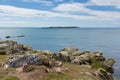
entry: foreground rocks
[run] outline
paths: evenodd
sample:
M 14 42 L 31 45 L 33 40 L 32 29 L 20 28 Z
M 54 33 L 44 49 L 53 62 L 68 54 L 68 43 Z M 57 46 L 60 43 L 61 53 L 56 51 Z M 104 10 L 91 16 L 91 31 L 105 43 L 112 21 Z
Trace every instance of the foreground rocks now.
M 101 68 L 101 67 L 105 69 L 107 72 L 112 73 L 114 72 L 113 67 L 112 67 L 115 62 L 114 59 L 110 58 L 109 59 L 105 59 L 105 57 L 104 57 L 102 52 L 99 51 L 93 52 L 88 51 L 80 52 L 77 48 L 73 47 L 68 47 L 70 48 L 65 48 L 60 50 L 60 51 L 53 55 L 53 59 L 54 57 L 57 61 L 58 60 L 71 63 L 81 65 L 91 65 L 93 67 L 97 68 Z
M 59 74 L 60 76 L 64 76 L 65 75 L 61 75 L 61 74 L 65 74 L 66 77 L 63 77 L 64 80 L 114 80 L 113 76 L 112 75 L 114 71 L 113 66 L 114 62 L 115 63 L 114 59 L 111 58 L 107 59 L 104 57 L 102 52 L 98 51 L 94 52 L 88 51 L 84 51 L 82 52 L 77 49 L 79 48 L 73 47 L 64 48 L 60 50 L 56 53 L 52 53 L 51 51 L 47 50 L 32 50 L 32 48 L 28 46 L 23 45 L 13 41 L 1 41 L 0 44 L 0 50 L 4 50 L 4 52 L 1 51 L 0 54 L 4 55 L 7 54 L 7 55 L 10 54 L 7 60 L 5 61 L 4 68 L 9 68 L 7 67 L 15 68 L 20 68 L 17 70 L 22 71 L 21 69 L 26 70 L 26 68 L 32 70 L 30 69 L 35 69 L 32 73 L 28 73 L 34 75 L 37 73 L 39 74 L 36 75 L 41 76 L 39 73 L 39 72 L 41 68 L 41 66 L 44 66 L 44 76 L 50 77 L 53 76 L 52 79 L 38 78 L 41 80 L 51 80 L 55 79 L 56 80 L 61 80 L 62 78 L 58 76 L 57 75 L 57 79 L 54 74 Z M 22 80 L 26 80 L 21 78 L 23 77 L 18 77 Z M 34 68 L 30 67 L 27 67 L 32 65 L 33 67 Z M 22 73 L 21 73 L 22 76 L 24 74 Z M 27 75 L 27 73 L 23 73 L 25 74 Z M 18 67 L 23 67 L 21 68 Z M 30 77 L 29 75 L 28 78 Z M 16 73 L 15 71 L 14 73 Z M 33 78 L 32 80 L 34 80 Z M 35 67 L 36 66 L 38 67 Z M 46 72 L 48 73 L 45 73 Z M 57 73 L 54 73 L 55 72 Z M 37 76 L 36 77 L 37 79 Z
M 40 57 L 36 55 L 15 55 L 17 56 L 13 56 L 9 57 L 10 58 L 6 61 L 6 65 L 8 65 L 8 67 L 18 67 L 26 65 L 40 65 L 38 66 L 42 65 L 42 62 Z

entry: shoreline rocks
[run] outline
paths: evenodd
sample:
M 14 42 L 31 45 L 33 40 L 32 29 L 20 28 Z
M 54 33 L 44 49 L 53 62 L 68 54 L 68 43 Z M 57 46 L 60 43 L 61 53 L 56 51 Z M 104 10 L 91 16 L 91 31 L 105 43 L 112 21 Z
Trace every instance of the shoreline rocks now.
M 10 67 L 20 67 L 24 65 L 31 65 L 42 66 L 46 66 L 48 68 L 53 69 L 57 72 L 55 73 L 63 73 L 61 72 L 65 70 L 61 67 L 64 67 L 64 65 L 62 64 L 67 63 L 72 65 L 76 65 L 83 66 L 83 65 L 87 66 L 95 72 L 93 72 L 90 74 L 90 72 L 86 72 L 88 75 L 88 73 L 93 76 L 101 80 L 114 80 L 113 76 L 112 75 L 114 71 L 113 66 L 114 62 L 115 63 L 114 59 L 111 58 L 107 59 L 104 57 L 102 52 L 98 51 L 94 52 L 88 51 L 82 51 L 84 52 L 79 51 L 79 49 L 75 47 L 72 47 L 64 48 L 55 53 L 50 52 L 52 51 L 46 50 L 32 50 L 32 47 L 21 44 L 14 41 L 0 41 L 0 55 L 9 55 L 9 58 L 6 60 L 5 65 L 5 66 Z M 68 70 L 70 70 L 69 68 Z

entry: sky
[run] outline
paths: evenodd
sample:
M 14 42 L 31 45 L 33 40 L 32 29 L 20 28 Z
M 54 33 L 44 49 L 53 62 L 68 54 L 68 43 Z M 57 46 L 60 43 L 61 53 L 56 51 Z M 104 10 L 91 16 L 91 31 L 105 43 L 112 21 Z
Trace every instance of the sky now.
M 0 0 L 0 27 L 40 27 L 59 26 L 70 26 L 87 27 L 120 27 L 120 0 Z

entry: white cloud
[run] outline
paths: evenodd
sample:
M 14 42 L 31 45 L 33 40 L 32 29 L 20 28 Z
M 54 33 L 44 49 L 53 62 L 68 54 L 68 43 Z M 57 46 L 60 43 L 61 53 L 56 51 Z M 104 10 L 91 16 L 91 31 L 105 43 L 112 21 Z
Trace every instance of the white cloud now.
M 79 11 L 84 12 L 88 11 L 88 9 L 84 7 L 84 5 L 80 3 L 68 3 L 64 4 L 61 4 L 54 8 L 53 10 L 62 11 L 68 12 L 66 11 L 70 12 L 71 11 L 74 12 L 72 11 L 77 11 L 81 12 Z
M 32 22 L 34 21 L 35 23 L 35 19 L 37 19 L 41 20 L 45 18 L 50 18 L 48 19 L 57 18 L 64 18 L 78 20 L 94 21 L 120 21 L 120 13 L 118 12 L 112 12 L 108 11 L 108 12 L 99 11 L 91 10 L 85 7 L 83 4 L 79 3 L 68 3 L 66 4 L 62 4 L 55 8 L 53 9 L 59 11 L 60 11 L 62 12 L 57 12 L 38 10 L 33 9 L 21 8 L 16 7 L 8 5 L 0 5 L 0 24 L 3 25 L 7 26 L 11 25 L 15 25 L 16 26 L 20 24 L 21 25 L 33 24 Z M 91 16 L 85 15 L 75 15 L 68 13 L 63 13 L 67 11 L 72 11 L 76 13 L 76 12 L 80 13 L 78 12 L 83 12 L 88 14 Z M 36 24 L 40 22 L 38 21 L 37 21 Z M 19 18 L 21 19 L 16 19 Z
M 33 18 L 37 17 L 35 18 L 42 17 L 48 17 L 46 18 L 51 17 L 58 17 L 69 18 L 82 20 L 89 19 L 95 19 L 95 17 L 93 16 L 86 16 L 76 15 L 61 13 L 55 12 L 45 11 L 39 10 L 29 9 L 23 8 L 19 8 L 12 6 L 4 5 L 0 5 L 0 17 L 4 17 L 2 16 L 6 17 L 9 16 L 20 17 L 24 17 Z
M 61 4 L 54 8 L 53 10 L 59 11 L 64 13 L 65 12 L 72 12 L 79 13 L 83 12 L 88 14 L 89 15 L 93 16 L 99 19 L 100 20 L 120 20 L 120 12 L 117 12 L 113 11 L 115 12 L 111 11 L 102 11 L 94 10 L 87 8 L 86 9 L 86 4 L 78 3 L 67 3 L 65 4 Z
M 120 0 L 91 0 L 87 3 L 90 5 L 105 6 L 113 6 L 117 8 L 120 8 Z
M 52 1 L 42 0 L 21 0 L 27 2 L 31 2 L 40 3 L 47 6 L 52 6 L 53 4 L 53 2 Z
M 65 0 L 54 0 L 54 2 L 63 2 Z
M 31 2 L 38 3 L 42 4 L 46 6 L 53 6 L 54 4 L 54 2 L 63 2 L 65 0 L 23 0 L 21 1 L 27 2 Z

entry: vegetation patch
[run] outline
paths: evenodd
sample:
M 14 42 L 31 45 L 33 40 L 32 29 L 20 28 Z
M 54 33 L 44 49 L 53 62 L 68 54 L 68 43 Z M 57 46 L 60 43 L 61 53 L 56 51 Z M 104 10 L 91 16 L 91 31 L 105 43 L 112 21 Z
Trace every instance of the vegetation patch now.
M 7 55 L 0 55 L 0 62 L 5 62 L 9 56 Z
M 13 77 L 10 77 L 4 80 L 21 80 L 17 77 L 15 76 L 11 76 Z
M 7 50 L 0 50 L 0 55 L 5 55 L 6 51 Z
M 11 76 L 3 74 L 0 75 L 0 80 L 21 80 L 19 78 L 15 76 Z
M 97 69 L 102 68 L 106 70 L 106 68 L 98 61 L 94 59 L 91 59 L 91 66 Z
M 60 74 L 53 72 L 47 75 L 47 80 L 62 80 L 60 79 L 65 80 L 71 80 L 71 77 L 68 75 L 64 73 L 60 73 Z
M 23 72 L 30 72 L 35 70 L 35 67 L 31 66 L 26 66 L 23 68 Z

